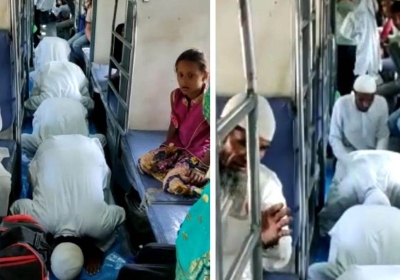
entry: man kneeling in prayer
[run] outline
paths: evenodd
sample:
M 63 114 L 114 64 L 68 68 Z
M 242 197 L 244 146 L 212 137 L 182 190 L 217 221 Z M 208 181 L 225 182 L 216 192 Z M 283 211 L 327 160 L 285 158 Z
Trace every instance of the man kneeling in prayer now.
M 343 278 L 338 278 L 354 265 L 400 265 L 400 243 L 397 241 L 400 235 L 400 224 L 395 221 L 400 221 L 400 210 L 389 205 L 376 205 L 371 200 L 372 204 L 357 205 L 347 210 L 342 216 L 329 233 L 331 237 L 328 262 L 318 263 L 311 265 L 308 272 L 308 280 L 335 280 Z M 377 279 L 385 279 L 389 279 L 385 277 L 378 277 Z M 352 280 L 357 280 L 360 278 L 352 278 Z
M 321 236 L 325 236 L 348 208 L 359 204 L 370 203 L 373 201 L 377 204 L 385 203 L 400 208 L 400 174 L 399 170 L 400 162 L 400 154 L 395 152 L 379 150 L 366 150 L 362 151 L 356 151 L 351 153 L 339 161 L 331 185 L 328 195 L 326 204 L 319 214 L 320 232 Z
M 35 71 L 37 71 L 44 65 L 49 62 L 54 61 L 61 61 L 68 62 L 70 57 L 71 49 L 67 41 L 63 39 L 56 37 L 44 37 L 39 44 L 35 49 L 34 56 L 34 63 Z
M 41 143 L 51 136 L 64 135 L 71 135 L 75 134 L 98 138 L 104 147 L 106 143 L 106 136 L 99 134 L 97 134 L 90 136 L 87 117 L 88 113 L 87 109 L 78 101 L 73 99 L 61 97 L 57 97 L 44 100 L 34 114 L 33 123 L 33 130 L 32 134 L 22 134 L 21 139 L 22 149 L 32 155 L 34 155 Z
M 46 99 L 54 97 L 64 97 L 74 99 L 80 101 L 86 108 L 90 110 L 94 108 L 94 103 L 89 94 L 88 85 L 88 81 L 82 70 L 74 63 L 66 61 L 53 61 L 47 63 L 39 68 L 33 80 L 33 86 L 31 95 L 24 103 L 25 108 L 31 111 L 36 111 L 42 102 Z
M 115 231 L 125 220 L 125 213 L 122 207 L 107 204 L 112 201 L 109 185 L 111 173 L 107 165 L 102 147 L 99 140 L 79 135 L 52 136 L 41 144 L 29 166 L 30 181 L 33 187 L 33 199 L 19 199 L 12 205 L 10 210 L 12 214 L 27 214 L 35 218 L 48 232 L 54 236 L 56 247 L 51 257 L 53 274 L 61 280 L 72 280 L 76 278 L 84 265 L 88 274 L 96 274 L 100 269 L 105 252 L 112 244 Z

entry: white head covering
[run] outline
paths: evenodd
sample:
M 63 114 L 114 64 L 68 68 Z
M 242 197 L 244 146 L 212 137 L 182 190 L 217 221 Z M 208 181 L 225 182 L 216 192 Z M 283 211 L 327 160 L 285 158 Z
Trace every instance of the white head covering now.
M 275 131 L 276 127 L 276 123 L 274 115 L 270 105 L 266 98 L 261 96 L 257 95 L 258 99 L 258 118 L 257 123 L 259 136 L 269 141 L 272 141 Z M 229 99 L 224 108 L 221 114 L 221 118 L 225 117 L 235 108 L 241 104 L 246 100 L 247 93 L 239 93 Z M 247 122 L 245 118 L 237 125 L 247 130 Z
M 355 81 L 353 86 L 354 90 L 354 91 L 362 93 L 375 94 L 377 90 L 377 85 L 374 77 L 373 77 L 369 75 L 360 75 Z
M 84 263 L 84 257 L 82 252 L 80 248 L 76 245 L 72 243 L 65 242 L 58 245 L 54 250 L 51 257 L 51 268 L 54 275 L 60 280 L 72 280 L 76 278 L 80 273 L 83 267 Z

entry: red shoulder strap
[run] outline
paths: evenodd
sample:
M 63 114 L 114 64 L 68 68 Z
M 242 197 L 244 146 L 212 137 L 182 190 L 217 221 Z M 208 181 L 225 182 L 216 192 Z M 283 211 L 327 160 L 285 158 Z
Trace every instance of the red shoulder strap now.
M 13 216 L 8 216 L 3 218 L 3 222 L 15 223 L 20 222 L 26 222 L 37 223 L 37 221 L 32 217 L 28 215 L 11 215 Z

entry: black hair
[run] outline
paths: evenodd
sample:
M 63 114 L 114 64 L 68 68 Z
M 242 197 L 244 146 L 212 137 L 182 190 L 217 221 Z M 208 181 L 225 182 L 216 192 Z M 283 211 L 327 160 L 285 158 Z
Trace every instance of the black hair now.
M 207 64 L 204 53 L 199 50 L 195 49 L 189 49 L 182 53 L 177 59 L 175 65 L 175 71 L 177 67 L 177 66 L 180 61 L 189 61 L 197 63 L 199 65 L 200 71 L 205 72 L 207 72 Z
M 400 1 L 394 1 L 391 7 L 391 12 L 392 14 L 399 13 L 400 13 Z

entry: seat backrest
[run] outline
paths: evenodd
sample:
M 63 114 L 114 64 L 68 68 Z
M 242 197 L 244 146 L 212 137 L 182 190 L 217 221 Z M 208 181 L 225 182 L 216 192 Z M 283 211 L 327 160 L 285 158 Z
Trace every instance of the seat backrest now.
M 12 62 L 12 41 L 9 32 L 4 30 L 0 30 L 0 83 L 1 87 L 0 94 L 0 105 L 2 121 L 2 127 L 1 131 L 5 131 L 11 127 L 14 121 L 16 114 L 16 94 L 13 88 L 13 79 L 14 79 L 12 71 L 13 71 Z
M 275 135 L 270 148 L 267 152 L 265 157 L 260 161 L 262 163 L 275 172 L 282 183 L 285 197 L 289 206 L 296 211 L 299 206 L 299 191 L 297 187 L 296 154 L 295 150 L 296 142 L 294 129 L 295 119 L 295 114 L 293 108 L 293 103 L 290 98 L 267 98 L 274 113 L 277 125 Z M 217 116 L 219 116 L 229 97 L 217 96 Z

